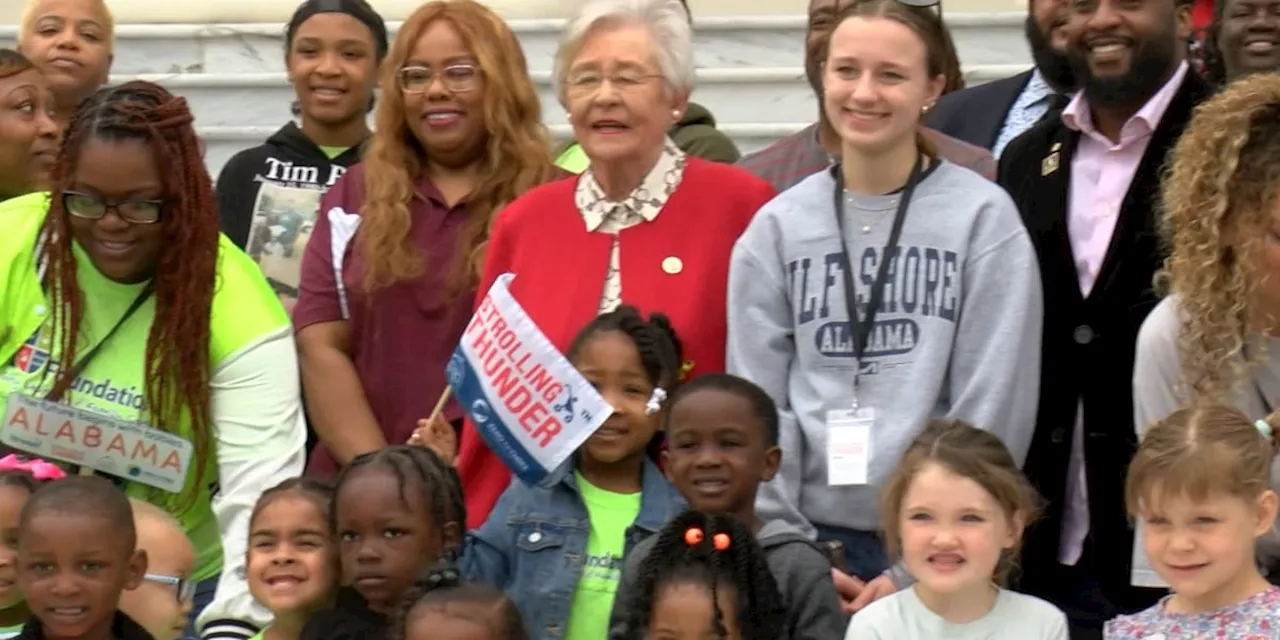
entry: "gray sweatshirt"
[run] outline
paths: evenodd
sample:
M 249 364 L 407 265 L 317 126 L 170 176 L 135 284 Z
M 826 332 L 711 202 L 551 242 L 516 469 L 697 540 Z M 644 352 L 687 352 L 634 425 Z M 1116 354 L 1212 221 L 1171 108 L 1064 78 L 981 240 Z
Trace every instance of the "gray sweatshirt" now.
M 874 407 L 878 415 L 871 437 L 868 485 L 828 486 L 826 411 L 851 407 L 855 367 L 841 272 L 842 256 L 832 202 L 835 183 L 830 171 L 821 171 L 779 195 L 760 210 L 733 249 L 729 276 L 727 370 L 759 384 L 779 405 L 782 465 L 774 480 L 761 486 L 756 509 L 762 518 L 787 520 L 814 537 L 813 523 L 870 531 L 880 529 L 877 494 L 930 417 L 959 417 L 1000 436 L 1020 464 L 1029 449 L 1037 409 L 1043 311 L 1042 287 L 1036 255 L 1013 201 L 1000 187 L 965 169 L 943 161 L 915 189 L 860 372 L 859 405 Z M 896 212 L 897 195 L 863 196 L 846 193 L 845 229 L 860 317 L 865 319 L 867 302 Z
M 1183 382 L 1178 342 L 1181 327 L 1177 295 L 1165 298 L 1147 317 L 1139 332 L 1133 380 L 1135 427 L 1140 439 L 1152 422 L 1166 417 L 1183 406 L 1185 399 L 1181 387 Z M 1253 371 L 1251 376 L 1232 390 L 1231 404 L 1252 420 L 1265 418 L 1269 412 L 1280 408 L 1280 339 L 1249 335 L 1246 348 L 1252 353 L 1261 353 L 1265 348 L 1268 359 Z M 1140 522 L 1136 530 L 1132 581 L 1136 586 L 1161 587 L 1168 586 L 1151 567 L 1142 543 L 1142 530 Z M 1266 572 L 1280 569 L 1280 533 L 1274 525 L 1272 531 L 1259 540 L 1257 547 L 1258 560 Z M 1280 489 L 1280 463 L 1272 463 L 1271 488 Z
M 832 579 L 830 560 L 803 533 L 784 522 L 772 521 L 765 524 L 756 537 L 765 554 L 767 563 L 780 591 L 787 610 L 786 636 L 777 640 L 839 640 L 843 638 L 849 619 L 842 611 Z M 627 622 L 636 598 L 636 580 L 641 564 L 656 543 L 657 536 L 652 536 L 637 544 L 627 555 L 615 598 L 610 624 L 609 640 L 635 640 L 642 637 L 642 630 L 631 629 Z

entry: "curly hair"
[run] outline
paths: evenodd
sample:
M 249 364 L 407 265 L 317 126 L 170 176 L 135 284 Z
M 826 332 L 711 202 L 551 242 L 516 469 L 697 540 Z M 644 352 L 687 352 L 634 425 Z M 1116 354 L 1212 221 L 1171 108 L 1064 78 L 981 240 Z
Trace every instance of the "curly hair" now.
M 362 284 L 366 292 L 420 275 L 425 268 L 423 256 L 409 241 L 411 199 L 423 197 L 413 187 L 427 165 L 426 151 L 407 126 L 404 99 L 396 76 L 423 32 L 439 19 L 449 22 L 469 46 L 485 79 L 483 109 L 488 142 L 480 162 L 479 180 L 469 196 L 468 219 L 461 230 L 461 250 L 447 282 L 449 298 L 473 287 L 482 269 L 484 251 L 497 212 L 516 197 L 554 176 L 549 134 L 541 119 L 541 104 L 518 39 L 499 15 L 473 0 L 433 1 L 422 5 L 404 22 L 382 67 L 375 133 L 363 159 L 365 200 L 356 244 L 367 262 Z
M 48 293 L 63 366 L 58 369 L 49 399 L 57 401 L 72 387 L 84 313 L 84 294 L 78 284 L 69 215 L 61 197 L 76 175 L 80 151 L 88 141 L 142 141 L 151 147 L 162 178 L 165 207 L 160 222 L 162 247 L 153 270 L 155 311 L 145 350 L 145 396 L 151 424 L 172 429 L 189 417 L 196 461 L 207 461 L 213 435 L 210 382 L 211 305 L 214 296 L 219 237 L 219 219 L 211 180 L 200 153 L 200 144 L 192 125 L 194 118 L 185 100 L 150 82 L 132 81 L 116 87 L 100 89 L 79 105 L 71 119 L 53 170 L 51 206 L 42 234 Z M 209 465 L 197 462 L 191 489 L 201 487 Z M 196 492 L 189 489 L 187 499 L 193 500 Z
M 1266 275 L 1259 266 L 1271 227 L 1280 167 L 1274 160 L 1280 149 L 1280 77 L 1270 74 L 1257 74 L 1238 81 L 1196 109 L 1192 121 L 1175 146 L 1163 184 L 1164 229 L 1169 252 L 1156 284 L 1179 296 L 1181 369 L 1188 401 L 1221 400 L 1265 354 L 1246 351 L 1245 333 L 1258 319 L 1257 292 Z
M 746 525 L 732 515 L 711 515 L 697 511 L 688 511 L 674 518 L 659 534 L 652 549 L 642 560 L 635 583 L 635 604 L 629 607 L 628 640 L 646 638 L 655 606 L 666 587 L 690 583 L 705 586 L 710 592 L 714 608 L 713 623 L 719 638 L 727 638 L 723 615 L 735 613 L 743 640 L 774 640 L 785 635 L 786 609 L 763 551 Z M 731 587 L 736 600 L 736 612 L 720 611 L 717 590 Z M 717 538 L 721 538 L 728 546 L 720 547 Z

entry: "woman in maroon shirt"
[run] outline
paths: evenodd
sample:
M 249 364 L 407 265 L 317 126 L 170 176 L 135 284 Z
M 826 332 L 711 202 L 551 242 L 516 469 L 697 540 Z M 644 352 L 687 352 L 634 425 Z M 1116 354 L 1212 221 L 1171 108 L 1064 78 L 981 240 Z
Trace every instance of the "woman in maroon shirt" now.
M 408 440 L 418 420 L 427 417 L 446 385 L 443 369 L 471 314 L 479 268 L 492 217 L 503 205 L 554 174 L 547 135 L 541 121 L 540 104 L 518 40 L 501 18 L 476 1 L 427 2 L 405 21 L 383 66 L 375 133 L 362 163 L 352 168 L 325 196 L 304 256 L 299 302 L 294 310 L 306 407 L 320 443 L 309 464 L 311 474 L 328 475 L 357 455 Z M 462 416 L 456 406 L 448 406 L 444 417 L 455 421 Z

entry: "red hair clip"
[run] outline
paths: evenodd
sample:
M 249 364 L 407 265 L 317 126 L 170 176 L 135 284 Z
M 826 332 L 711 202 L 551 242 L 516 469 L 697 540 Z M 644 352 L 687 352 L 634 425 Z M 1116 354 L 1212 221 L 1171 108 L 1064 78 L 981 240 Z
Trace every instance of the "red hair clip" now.
M 695 527 L 690 527 L 685 533 L 684 537 L 685 541 L 688 546 L 696 546 L 704 540 L 704 534 L 702 530 Z
M 718 533 L 713 536 L 713 546 L 718 551 L 725 551 L 729 549 L 731 542 L 730 536 L 725 533 Z

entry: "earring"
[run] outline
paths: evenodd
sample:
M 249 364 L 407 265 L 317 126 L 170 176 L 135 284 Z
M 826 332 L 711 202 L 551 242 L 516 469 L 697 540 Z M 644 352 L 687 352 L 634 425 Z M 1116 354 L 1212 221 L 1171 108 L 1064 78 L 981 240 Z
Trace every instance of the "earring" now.
M 681 116 L 681 112 L 678 110 L 673 110 L 672 113 L 673 118 L 677 119 L 678 120 Z
M 571 112 L 567 112 L 565 113 L 566 121 L 572 121 L 573 117 Z

